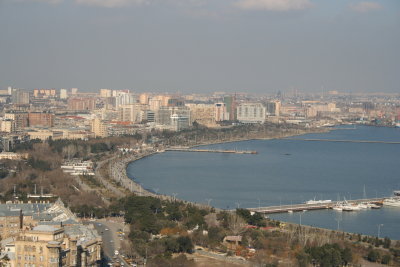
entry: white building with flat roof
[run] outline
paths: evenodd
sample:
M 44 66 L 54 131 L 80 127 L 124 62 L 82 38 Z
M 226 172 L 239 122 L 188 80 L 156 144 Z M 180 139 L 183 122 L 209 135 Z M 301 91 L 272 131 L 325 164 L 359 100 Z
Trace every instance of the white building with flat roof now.
M 242 123 L 264 123 L 266 119 L 266 110 L 265 106 L 260 103 L 241 103 L 237 108 L 237 120 Z

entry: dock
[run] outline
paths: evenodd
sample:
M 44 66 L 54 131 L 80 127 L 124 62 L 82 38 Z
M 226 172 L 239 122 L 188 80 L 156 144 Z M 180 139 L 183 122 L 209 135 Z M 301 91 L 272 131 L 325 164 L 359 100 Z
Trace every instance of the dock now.
M 183 148 L 167 148 L 169 149 L 165 149 L 165 151 L 169 151 L 188 152 L 196 152 L 215 153 L 222 153 L 241 154 L 255 154 L 259 153 L 256 151 L 238 150 L 227 150 L 209 149 L 201 149 Z
M 332 139 L 313 139 L 295 138 L 282 138 L 286 140 L 305 141 L 313 141 L 332 142 L 337 142 L 356 143 L 371 143 L 388 144 L 400 144 L 400 142 L 394 141 L 383 141 L 365 140 L 350 140 Z
M 338 202 L 334 201 L 333 201 L 329 203 L 313 204 L 308 204 L 302 203 L 304 204 L 285 205 L 273 206 L 254 208 L 248 208 L 249 211 L 262 213 L 265 214 L 281 213 L 294 212 L 301 212 L 303 211 L 314 210 L 331 209 Z M 382 204 L 384 198 L 373 198 L 371 199 L 346 200 L 349 204 L 354 203 L 354 204 L 366 202 L 377 204 Z

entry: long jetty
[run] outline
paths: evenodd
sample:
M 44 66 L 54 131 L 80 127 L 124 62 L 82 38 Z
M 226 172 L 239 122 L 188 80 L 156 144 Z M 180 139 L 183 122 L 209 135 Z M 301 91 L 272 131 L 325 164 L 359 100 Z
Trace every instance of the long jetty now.
M 197 152 L 216 153 L 225 153 L 242 154 L 255 154 L 259 153 L 256 151 L 238 150 L 227 150 L 209 149 L 201 149 L 183 148 L 167 148 L 169 149 L 165 149 L 165 151 L 170 151 L 189 152 Z
M 338 142 L 357 143 L 370 143 L 389 144 L 400 144 L 400 142 L 392 141 L 383 141 L 365 140 L 351 140 L 333 139 L 316 139 L 310 138 L 312 139 L 298 138 L 283 138 L 286 140 L 306 141 L 314 141 L 333 142 Z
M 328 203 L 308 204 L 302 203 L 304 204 L 285 205 L 273 206 L 253 208 L 248 208 L 249 211 L 257 212 L 265 214 L 281 213 L 292 212 L 296 212 L 312 210 L 330 209 L 334 206 L 335 206 L 337 202 L 333 201 Z M 366 202 L 378 204 L 382 204 L 384 198 L 374 198 L 370 199 L 347 200 L 348 203 L 354 204 Z

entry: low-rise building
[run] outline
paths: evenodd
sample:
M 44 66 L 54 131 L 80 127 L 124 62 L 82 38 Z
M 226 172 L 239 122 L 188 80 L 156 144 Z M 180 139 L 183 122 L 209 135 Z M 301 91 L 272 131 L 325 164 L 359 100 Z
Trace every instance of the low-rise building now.
M 0 204 L 0 233 L 2 237 L 0 258 L 0 262 L 5 266 L 15 267 L 30 266 L 40 267 L 79 266 L 99 266 L 101 258 L 101 251 L 102 239 L 92 225 L 83 225 L 77 222 L 75 217 L 69 209 L 65 208 L 62 202 L 59 200 L 54 203 L 14 203 Z
M 63 139 L 63 133 L 62 131 L 44 130 L 39 130 L 35 131 L 28 131 L 27 133 L 29 136 L 30 140 L 38 139 L 44 141 L 45 141 L 50 139 L 55 140 Z

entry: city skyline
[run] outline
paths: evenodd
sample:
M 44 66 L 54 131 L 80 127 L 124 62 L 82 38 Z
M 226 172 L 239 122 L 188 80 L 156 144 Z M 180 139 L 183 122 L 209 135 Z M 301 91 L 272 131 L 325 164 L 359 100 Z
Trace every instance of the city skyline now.
M 39 0 L 35 1 L 13 0 L 2 0 L 0 4 L 0 59 L 0 88 L 5 89 L 8 85 L 27 89 L 40 88 L 68 88 L 77 87 L 82 91 L 96 91 L 100 88 L 124 89 L 128 88 L 138 92 L 152 91 L 157 92 L 207 93 L 218 91 L 268 94 L 280 91 L 320 92 L 334 90 L 345 92 L 399 92 L 399 79 L 397 73 L 400 68 L 400 37 L 397 33 L 400 23 L 400 4 L 395 0 L 373 1 L 339 1 L 331 2 L 300 0 L 253 0 L 187 1 L 171 0 L 167 1 L 123 0 Z

